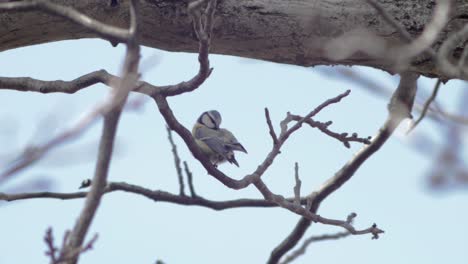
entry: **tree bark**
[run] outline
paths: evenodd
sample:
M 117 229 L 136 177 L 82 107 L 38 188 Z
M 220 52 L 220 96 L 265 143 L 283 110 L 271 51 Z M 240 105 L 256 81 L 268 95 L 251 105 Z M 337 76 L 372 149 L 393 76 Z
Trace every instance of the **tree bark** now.
M 367 29 L 391 45 L 402 43 L 401 38 L 394 28 L 387 24 L 375 10 L 363 0 L 252 0 L 246 1 L 220 0 L 217 11 L 211 52 L 303 66 L 326 65 L 362 65 L 381 69 L 390 72 L 394 72 L 393 62 L 357 51 L 344 58 L 336 58 L 334 52 L 340 52 L 339 46 L 335 49 L 331 43 L 341 36 L 352 35 L 359 30 Z M 198 42 L 194 33 L 187 10 L 188 0 L 144 0 L 141 4 L 141 33 L 140 40 L 143 45 L 170 51 L 197 52 Z M 0 11 L 0 51 L 55 41 L 86 38 L 98 38 L 95 34 L 65 19 L 39 11 Z M 385 9 L 404 26 L 414 38 L 420 34 L 431 17 L 435 4 L 434 0 L 379 0 Z M 55 0 L 59 4 L 72 6 L 84 13 L 105 23 L 123 27 L 128 26 L 128 1 L 121 1 L 117 6 L 111 6 L 111 1 L 95 0 L 78 1 L 72 0 Z M 468 3 L 464 0 L 456 0 L 450 16 L 450 22 L 441 33 L 436 48 L 447 35 L 461 28 L 468 20 Z M 411 69 L 426 76 L 444 78 L 430 57 L 423 55 L 413 60 Z M 455 58 L 461 54 L 461 48 L 456 48 L 453 54 Z M 343 40 L 346 47 L 348 40 Z

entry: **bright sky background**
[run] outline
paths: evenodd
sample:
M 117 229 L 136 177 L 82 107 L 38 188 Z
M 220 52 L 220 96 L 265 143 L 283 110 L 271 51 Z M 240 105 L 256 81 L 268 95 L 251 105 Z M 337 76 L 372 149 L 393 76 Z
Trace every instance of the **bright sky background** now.
M 351 180 L 322 203 L 319 213 L 325 217 L 343 219 L 351 212 L 357 212 L 356 227 L 365 229 L 374 222 L 386 232 L 379 240 L 371 240 L 369 235 L 348 237 L 338 241 L 319 242 L 310 246 L 307 254 L 294 263 L 359 263 L 363 264 L 426 263 L 466 263 L 468 239 L 468 193 L 464 190 L 434 192 L 428 188 L 426 175 L 439 149 L 424 155 L 409 147 L 401 129 L 382 149 L 362 166 Z M 352 93 L 339 104 L 328 107 L 315 118 L 321 121 L 333 120 L 332 130 L 338 132 L 357 132 L 361 136 L 373 136 L 386 119 L 387 98 L 376 97 L 358 86 L 323 74 L 324 67 L 306 68 L 212 54 L 210 58 L 214 73 L 196 92 L 169 99 L 178 120 L 190 128 L 203 110 L 218 109 L 223 117 L 222 127 L 230 129 L 249 152 L 237 154 L 240 168 L 226 164 L 219 166 L 221 170 L 238 179 L 253 171 L 271 149 L 271 141 L 264 117 L 263 107 L 269 107 L 275 127 L 284 118 L 287 111 L 303 115 L 325 100 L 351 88 Z M 264 263 L 272 250 L 294 227 L 299 217 L 283 209 L 234 209 L 218 212 L 209 209 L 154 202 L 138 195 L 115 192 L 104 196 L 88 237 L 97 232 L 99 237 L 94 250 L 81 256 L 81 263 L 154 263 L 158 258 L 167 263 Z M 27 93 L 0 90 L 0 157 L 14 158 L 27 144 L 43 142 L 75 121 L 91 107 L 104 99 L 108 90 L 101 85 L 97 85 L 72 95 Z M 118 142 L 109 177 L 109 181 L 121 181 L 178 193 L 178 183 L 164 123 L 152 101 L 148 100 L 140 111 L 124 113 L 118 132 Z M 72 228 L 83 206 L 84 199 L 66 201 L 42 199 L 0 203 L 0 264 L 47 263 L 43 238 L 46 229 L 52 225 L 58 245 L 65 230 Z M 108 42 L 94 40 L 78 40 L 23 48 L 0 53 L 0 76 L 28 76 L 48 80 L 60 79 L 69 80 L 94 70 L 103 69 L 118 75 L 124 52 L 123 45 L 113 49 Z M 363 145 L 355 144 L 348 150 L 340 142 L 308 127 L 304 127 L 287 142 L 280 155 L 263 178 L 274 192 L 287 196 L 293 195 L 294 175 L 294 162 L 299 162 L 303 193 L 309 193 L 334 174 Z M 57 148 L 43 161 L 17 175 L 15 179 L 0 187 L 1 193 L 33 179 L 45 179 L 53 181 L 52 191 L 75 192 L 83 179 L 92 178 L 101 123 L 86 132 L 80 139 Z M 142 78 L 154 84 L 172 84 L 191 78 L 198 69 L 196 54 L 172 53 L 143 48 Z M 210 176 L 191 155 L 179 137 L 175 136 L 181 158 L 188 161 L 193 174 L 197 193 L 209 199 L 220 200 L 262 196 L 252 187 L 238 191 L 230 190 Z M 448 110 L 454 110 L 462 87 L 459 81 L 442 88 L 439 99 L 448 103 Z M 362 68 L 355 68 L 386 87 L 395 88 L 398 80 L 383 72 Z M 444 130 L 426 120 L 417 128 L 417 132 L 424 132 L 436 143 L 442 143 Z M 339 228 L 315 224 L 307 231 L 307 236 L 344 231 Z M 435 80 L 422 79 L 427 94 Z

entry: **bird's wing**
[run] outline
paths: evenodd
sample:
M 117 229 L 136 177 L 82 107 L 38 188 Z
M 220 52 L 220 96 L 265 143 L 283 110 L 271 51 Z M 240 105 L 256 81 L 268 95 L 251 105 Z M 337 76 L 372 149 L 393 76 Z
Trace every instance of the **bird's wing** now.
M 203 137 L 198 139 L 202 141 L 205 143 L 215 152 L 220 155 L 224 157 L 226 157 L 228 150 L 222 139 L 221 139 L 217 137 Z
M 224 136 L 225 134 L 224 138 L 228 138 L 229 139 L 227 143 L 226 141 L 225 143 L 230 150 L 234 150 L 241 151 L 247 153 L 246 149 L 243 147 L 241 143 L 239 143 L 235 136 L 229 130 L 225 129 L 220 129 L 220 131 Z
M 232 163 L 236 165 L 236 166 L 240 166 L 235 158 L 234 154 L 229 145 L 226 144 L 221 138 L 217 137 L 203 137 L 205 138 L 200 138 L 199 140 L 203 141 L 206 145 L 216 153 L 222 157 L 230 163 Z

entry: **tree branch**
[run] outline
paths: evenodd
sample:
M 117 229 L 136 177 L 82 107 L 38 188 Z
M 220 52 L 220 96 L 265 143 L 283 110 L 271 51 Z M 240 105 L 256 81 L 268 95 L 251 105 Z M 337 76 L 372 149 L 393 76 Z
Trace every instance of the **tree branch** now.
M 366 161 L 384 145 L 401 121 L 410 114 L 411 108 L 414 102 L 414 97 L 417 87 L 416 81 L 419 76 L 413 73 L 402 73 L 399 85 L 392 97 L 389 107 L 389 114 L 387 119 L 377 134 L 372 140 L 370 144 L 364 147 L 347 162 L 335 175 L 322 185 L 320 189 L 312 193 L 312 199 L 310 211 L 316 213 L 322 201 L 338 189 L 351 178 L 364 162 Z M 273 250 L 267 263 L 272 264 L 278 263 L 281 257 L 297 244 L 311 224 L 311 220 L 304 217 L 302 217 L 298 222 L 292 232 Z
M 183 162 L 184 166 L 184 169 L 187 177 L 187 181 L 189 186 L 190 193 L 192 197 L 197 197 L 193 183 L 193 176 L 191 171 L 190 170 L 186 161 Z
M 265 116 L 266 120 L 269 130 L 270 136 L 272 137 L 273 143 L 274 145 L 278 144 L 278 138 L 276 134 L 273 126 L 272 123 L 269 112 L 268 108 L 265 108 Z
M 0 89 L 7 90 L 13 90 L 25 92 L 37 92 L 46 94 L 49 93 L 63 93 L 72 94 L 96 84 L 101 83 L 110 87 L 114 87 L 121 82 L 121 78 L 111 74 L 104 70 L 98 70 L 79 77 L 71 81 L 56 80 L 54 81 L 45 81 L 27 77 L 0 77 Z M 138 81 L 133 91 L 147 95 L 152 95 L 154 91 L 160 89 L 160 88 L 143 81 Z
M 192 91 L 198 88 L 210 75 L 213 69 L 210 65 L 208 57 L 210 49 L 211 39 L 211 35 L 213 28 L 213 18 L 216 10 L 217 0 L 210 0 L 208 1 L 194 1 L 189 4 L 188 11 L 192 15 L 192 20 L 199 43 L 198 57 L 199 65 L 199 72 L 193 78 L 188 81 L 174 85 L 170 85 L 161 87 L 160 94 L 164 96 L 173 96 Z M 204 17 L 199 14 L 198 10 L 204 2 L 207 2 L 206 13 Z M 203 25 L 202 21 L 206 21 Z
M 300 196 L 301 198 L 300 191 L 302 182 L 301 181 L 299 177 L 299 167 L 297 162 L 296 161 L 294 169 L 295 171 L 294 177 L 295 175 L 295 185 L 293 189 L 294 190 L 294 194 L 295 200 L 294 198 L 294 203 L 296 206 L 300 206 Z
M 433 89 L 433 91 L 431 95 L 424 104 L 424 105 L 419 118 L 411 125 L 407 132 L 407 134 L 411 132 L 422 120 L 425 116 L 429 109 L 430 104 L 435 100 L 440 86 L 442 82 L 440 79 L 438 79 Z
M 325 134 L 342 142 L 346 148 L 350 148 L 350 142 L 357 142 L 365 144 L 370 144 L 370 137 L 364 138 L 359 137 L 357 133 L 353 133 L 350 137 L 348 133 L 337 133 L 330 130 L 328 128 L 332 123 L 332 121 L 324 122 L 315 121 L 312 119 L 308 119 L 304 121 L 307 124 L 311 127 L 313 128 L 317 128 L 322 132 Z M 300 119 L 304 118 L 298 115 L 291 115 L 291 119 L 297 121 L 302 120 Z
M 138 68 L 140 56 L 140 50 L 137 38 L 137 25 L 139 4 L 139 0 L 131 0 L 130 5 L 130 26 L 128 30 L 129 37 L 126 41 L 127 46 L 127 50 L 123 67 L 121 82 L 111 91 L 111 95 L 108 104 L 103 105 L 104 113 L 104 123 L 99 146 L 99 151 L 94 176 L 93 176 L 91 188 L 86 198 L 84 207 L 75 225 L 65 246 L 60 253 L 61 258 L 71 259 L 71 263 L 77 263 L 80 254 L 73 254 L 82 247 L 84 240 L 101 200 L 105 188 L 107 184 L 107 178 L 115 140 L 119 119 L 124 105 L 129 93 L 135 85 L 138 79 Z
M 178 177 L 179 185 L 179 193 L 181 196 L 185 196 L 185 194 L 184 187 L 185 189 L 183 178 L 181 164 L 180 166 L 181 161 L 177 151 L 177 147 L 173 140 L 171 131 L 169 127 L 165 127 L 167 128 L 168 138 L 172 148 L 172 152 L 174 159 L 175 166 Z
M 275 203 L 263 199 L 238 199 L 223 201 L 213 201 L 197 195 L 191 197 L 174 194 L 160 190 L 152 190 L 139 186 L 122 182 L 109 182 L 105 188 L 103 194 L 119 191 L 140 195 L 156 202 L 165 202 L 182 205 L 193 206 L 199 206 L 209 208 L 215 210 L 224 210 L 233 208 L 254 207 L 264 208 L 277 207 L 279 206 Z M 85 198 L 89 192 L 75 192 L 71 193 L 51 192 L 35 192 L 31 193 L 24 193 L 12 194 L 0 193 L 0 201 L 6 201 L 10 202 L 15 201 L 33 199 L 57 199 L 64 200 Z M 307 204 L 307 198 L 301 198 L 300 200 L 302 205 Z M 293 202 L 294 198 L 292 197 L 286 200 Z
M 31 0 L 27 1 L 23 1 L 6 3 L 0 3 L 0 10 L 32 11 L 39 10 L 43 11 L 52 15 L 62 17 L 95 33 L 99 36 L 114 42 L 116 41 L 125 43 L 131 38 L 131 34 L 128 30 L 105 24 L 86 15 L 76 10 L 72 7 L 58 4 L 45 0 Z
M 362 0 L 352 0 L 344 1 L 339 5 L 312 5 L 310 1 L 290 0 L 288 5 L 282 1 L 270 1 L 260 0 L 255 2 L 249 1 L 219 1 L 218 8 L 220 16 L 213 23 L 216 35 L 213 40 L 212 53 L 244 57 L 304 66 L 323 65 L 361 65 L 373 67 L 393 72 L 393 65 L 372 56 L 360 53 L 338 61 L 326 57 L 322 49 L 342 34 L 349 34 L 359 29 L 366 28 L 375 33 L 387 43 L 396 43 L 401 37 L 385 24 L 376 20 L 375 10 L 369 5 L 364 5 Z M 7 21 L 0 28 L 0 51 L 56 41 L 75 39 L 103 37 L 80 24 L 34 9 L 26 12 L 0 12 L 0 21 Z M 145 46 L 172 51 L 197 52 L 198 47 L 193 35 L 193 28 L 188 25 L 192 17 L 187 11 L 187 1 L 157 0 L 159 1 L 141 1 L 142 9 L 141 42 Z M 56 5 L 71 7 L 105 24 L 120 28 L 128 24 L 128 1 L 123 1 L 117 6 L 109 6 L 110 1 L 92 0 L 83 1 L 55 0 Z M 412 36 L 421 35 L 425 25 L 430 20 L 433 7 L 431 0 L 423 0 L 410 6 L 407 2 L 381 1 L 381 6 L 392 13 Z M 465 23 L 463 14 L 467 13 L 468 8 L 463 1 L 454 1 L 453 14 L 449 24 L 440 35 L 446 36 L 457 30 L 459 25 Z M 446 80 L 447 76 L 435 64 L 434 60 L 429 59 L 412 65 L 413 69 L 427 76 L 436 76 Z M 2 4 L 15 5 L 25 5 L 25 1 L 16 1 Z M 315 23 L 317 19 L 331 17 L 336 19 L 322 19 L 320 24 Z M 265 34 L 265 32 L 275 32 L 275 34 Z M 336 17 L 337 13 L 346 15 Z M 58 20 L 61 26 L 55 26 Z M 241 24 L 243 30 L 238 30 Z
M 280 195 L 277 195 L 271 192 L 262 180 L 258 178 L 258 180 L 254 182 L 255 187 L 260 191 L 266 200 L 275 202 L 281 207 L 282 207 L 301 216 L 310 221 L 323 224 L 341 227 L 347 230 L 350 234 L 357 235 L 372 234 L 372 238 L 375 239 L 379 238 L 379 234 L 384 233 L 384 231 L 378 228 L 375 223 L 370 227 L 365 229 L 359 230 L 355 229 L 351 222 L 358 215 L 354 213 L 349 214 L 346 220 L 338 220 L 326 218 L 316 214 L 305 208 L 300 205 L 296 205 L 294 202 L 290 202 Z
M 348 232 L 341 232 L 334 234 L 317 236 L 313 236 L 305 240 L 301 246 L 296 250 L 286 257 L 279 263 L 284 264 L 291 263 L 306 252 L 308 246 L 312 243 L 322 241 L 335 240 L 343 238 L 348 236 L 351 234 Z

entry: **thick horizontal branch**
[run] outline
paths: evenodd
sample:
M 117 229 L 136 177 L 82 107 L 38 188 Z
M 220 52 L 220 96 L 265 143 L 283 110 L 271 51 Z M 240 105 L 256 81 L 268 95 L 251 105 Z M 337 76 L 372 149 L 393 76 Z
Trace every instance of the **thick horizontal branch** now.
M 104 70 L 99 70 L 81 76 L 73 80 L 69 81 L 58 80 L 48 81 L 36 79 L 28 77 L 0 77 L 0 89 L 5 90 L 13 90 L 27 92 L 50 93 L 63 93 L 72 94 L 96 84 L 103 84 L 111 87 L 122 81 L 121 78 L 111 74 Z M 161 88 L 159 88 L 143 81 L 138 81 L 134 90 L 135 91 L 143 94 L 150 95 Z
M 360 0 L 338 1 L 308 1 L 300 0 L 280 1 L 257 0 L 253 1 L 221 1 L 218 5 L 218 15 L 214 22 L 214 32 L 211 52 L 305 66 L 342 64 L 347 65 L 364 65 L 392 71 L 392 64 L 359 52 L 347 58 L 335 61 L 326 57 L 326 50 L 330 41 L 345 34 L 351 34 L 359 29 L 366 28 L 388 43 L 400 43 L 401 39 L 396 29 L 391 26 L 365 1 Z M 160 0 L 162 1 L 141 1 L 141 42 L 145 46 L 172 51 L 198 52 L 198 42 L 191 23 L 191 17 L 187 9 L 187 1 Z M 0 12 L 0 30 L 0 51 L 37 44 L 61 40 L 99 37 L 96 33 L 80 25 L 62 18 L 39 11 Z M 414 39 L 422 33 L 425 26 L 433 14 L 434 0 L 402 1 L 386 1 L 380 1 L 382 6 L 396 20 L 400 22 Z M 92 0 L 86 1 L 58 0 L 53 3 L 70 6 L 105 24 L 127 29 L 128 22 L 128 1 L 119 1 L 119 5 L 111 6 L 110 1 Z M 458 31 L 466 22 L 464 14 L 468 13 L 468 6 L 464 0 L 456 0 L 454 4 L 449 25 L 441 33 L 441 41 L 452 32 Z M 418 61 L 411 69 L 427 76 L 445 77 L 435 66 L 432 59 Z
M 139 186 L 122 182 L 110 182 L 106 187 L 104 192 L 109 193 L 117 191 L 121 191 L 141 195 L 156 202 L 167 202 L 181 205 L 206 207 L 215 210 L 222 210 L 234 208 L 251 207 L 279 207 L 276 203 L 260 199 L 241 199 L 222 201 L 215 201 L 203 198 L 198 195 L 194 197 L 177 195 L 165 191 L 157 190 L 152 190 Z M 74 192 L 70 193 L 54 192 L 34 192 L 32 193 L 28 193 L 10 194 L 0 193 L 0 200 L 12 202 L 11 201 L 34 199 L 59 199 L 63 200 L 84 198 L 89 192 Z M 306 198 L 301 198 L 301 204 L 306 204 Z M 286 199 L 292 202 L 294 198 Z

